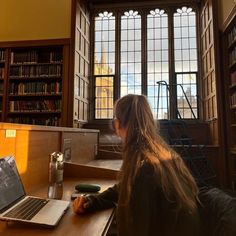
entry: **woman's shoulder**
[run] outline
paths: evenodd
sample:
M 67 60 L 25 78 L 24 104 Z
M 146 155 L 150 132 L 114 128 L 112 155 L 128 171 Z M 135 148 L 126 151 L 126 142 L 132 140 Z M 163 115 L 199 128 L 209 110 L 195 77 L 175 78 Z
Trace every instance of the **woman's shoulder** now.
M 141 163 L 141 164 L 137 172 L 137 177 L 140 181 L 141 178 L 143 181 L 147 181 L 151 182 L 155 180 L 156 179 L 155 176 L 156 176 L 155 171 L 154 165 L 148 161 L 144 160 Z
M 152 163 L 146 160 L 142 160 L 140 166 L 139 171 L 140 175 L 141 173 L 144 174 L 153 174 L 154 170 L 154 167 Z

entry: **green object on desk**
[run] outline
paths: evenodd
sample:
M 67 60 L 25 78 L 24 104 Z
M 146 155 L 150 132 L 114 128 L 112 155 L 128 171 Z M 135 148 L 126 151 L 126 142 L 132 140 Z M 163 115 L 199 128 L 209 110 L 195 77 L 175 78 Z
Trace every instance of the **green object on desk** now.
M 99 186 L 101 185 L 95 184 L 80 183 L 76 185 L 75 188 L 77 191 L 82 192 L 96 192 L 100 191 L 101 187 Z

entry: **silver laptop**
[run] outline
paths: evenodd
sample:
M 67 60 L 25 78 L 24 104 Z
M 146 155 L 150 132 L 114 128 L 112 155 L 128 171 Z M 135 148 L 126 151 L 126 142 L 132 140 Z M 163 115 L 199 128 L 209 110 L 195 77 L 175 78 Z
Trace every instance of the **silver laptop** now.
M 19 174 L 16 165 L 14 158 L 12 156 L 8 156 L 0 159 L 0 220 L 14 221 L 25 222 L 33 223 L 48 226 L 55 226 L 59 221 L 69 206 L 70 202 L 66 201 L 50 199 L 44 199 L 30 196 L 26 196 L 26 194 Z

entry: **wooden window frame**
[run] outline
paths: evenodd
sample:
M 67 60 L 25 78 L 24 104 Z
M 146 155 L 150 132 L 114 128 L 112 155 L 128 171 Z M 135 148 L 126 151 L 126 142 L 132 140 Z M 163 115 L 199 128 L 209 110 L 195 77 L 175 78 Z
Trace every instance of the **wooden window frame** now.
M 196 36 L 198 53 L 197 58 L 198 64 L 197 69 L 197 95 L 199 99 L 200 95 L 200 88 L 199 77 L 201 70 L 201 66 L 199 53 L 200 47 L 200 33 L 199 23 L 200 7 L 196 1 L 193 1 L 189 3 L 179 1 L 179 3 L 173 4 L 163 3 L 153 4 L 148 4 L 144 6 L 137 4 L 133 6 L 124 3 L 113 7 L 108 4 L 103 6 L 99 5 L 99 7 L 94 6 L 91 10 L 91 26 L 90 30 L 91 40 L 91 53 L 90 57 L 91 61 L 90 67 L 91 75 L 91 89 L 90 120 L 99 123 L 108 123 L 111 119 L 95 119 L 95 103 L 94 58 L 95 42 L 94 35 L 95 29 L 94 18 L 100 13 L 106 11 L 112 12 L 116 19 L 116 32 L 115 39 L 116 43 L 115 50 L 116 50 L 115 61 L 114 90 L 114 101 L 120 98 L 120 55 L 121 17 L 124 12 L 130 10 L 138 11 L 141 16 L 142 40 L 141 38 L 142 52 L 142 61 L 141 65 L 142 69 L 142 94 L 147 96 L 147 15 L 151 12 L 149 11 L 157 8 L 165 10 L 168 15 L 168 34 L 169 66 L 169 83 L 176 84 L 176 77 L 174 51 L 174 14 L 178 8 L 182 8 L 184 6 L 191 7 L 196 14 Z M 175 100 L 170 101 L 170 119 L 178 119 L 176 106 L 177 100 L 177 95 Z M 196 120 L 200 120 L 201 114 L 201 105 L 198 101 L 198 117 L 195 119 L 183 119 L 190 122 Z M 170 90 L 172 94 L 176 94 L 176 88 L 171 86 Z

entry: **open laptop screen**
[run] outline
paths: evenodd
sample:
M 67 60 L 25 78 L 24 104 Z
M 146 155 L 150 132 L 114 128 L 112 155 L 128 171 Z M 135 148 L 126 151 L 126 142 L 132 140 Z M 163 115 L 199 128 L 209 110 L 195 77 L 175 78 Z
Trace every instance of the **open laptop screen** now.
M 0 158 L 0 213 L 7 207 L 9 206 L 17 200 L 26 195 L 19 175 L 17 170 L 15 161 L 13 157 L 9 156 L 4 158 Z

